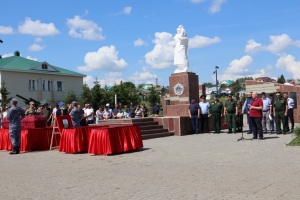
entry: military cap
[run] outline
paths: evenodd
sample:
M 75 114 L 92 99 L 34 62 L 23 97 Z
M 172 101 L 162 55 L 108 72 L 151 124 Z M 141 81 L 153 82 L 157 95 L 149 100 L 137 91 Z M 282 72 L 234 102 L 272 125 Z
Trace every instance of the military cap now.
M 59 106 L 59 104 L 57 103 L 55 103 L 55 106 Z
M 281 95 L 281 93 L 279 92 L 277 92 L 276 95 Z
M 12 97 L 11 102 L 18 102 L 17 98 L 13 98 Z
M 241 94 L 239 93 L 234 94 L 237 96 L 238 96 Z
M 205 95 L 201 95 L 200 98 L 206 98 L 206 96 Z
M 33 105 L 35 103 L 32 101 L 31 100 L 30 105 Z
M 266 93 L 264 92 L 262 92 L 261 95 L 266 95 Z
M 232 94 L 228 94 L 228 97 L 232 97 Z
M 195 101 L 195 97 L 192 97 L 191 100 L 193 100 L 194 99 Z
M 75 101 L 72 102 L 73 105 L 77 105 L 77 102 Z

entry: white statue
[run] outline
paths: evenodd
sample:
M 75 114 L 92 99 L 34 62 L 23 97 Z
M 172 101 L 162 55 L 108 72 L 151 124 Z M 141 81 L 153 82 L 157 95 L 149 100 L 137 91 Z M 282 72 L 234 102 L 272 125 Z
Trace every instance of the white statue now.
M 174 37 L 174 43 L 175 47 L 174 54 L 174 65 L 178 67 L 177 68 L 174 73 L 187 72 L 188 70 L 189 65 L 187 53 L 188 47 L 188 38 L 185 32 L 184 26 L 180 25 L 179 26 L 177 29 L 177 33 Z

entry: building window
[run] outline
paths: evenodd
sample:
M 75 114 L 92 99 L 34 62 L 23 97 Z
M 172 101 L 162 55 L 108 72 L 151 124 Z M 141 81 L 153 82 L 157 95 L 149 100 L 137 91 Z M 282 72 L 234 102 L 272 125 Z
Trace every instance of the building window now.
M 29 80 L 29 90 L 35 90 L 35 80 Z
M 62 81 L 57 81 L 57 91 L 62 91 Z
M 48 81 L 48 91 L 51 91 L 51 81 Z
M 42 83 L 42 90 L 45 90 L 45 80 L 43 80 Z
M 48 68 L 47 64 L 42 64 L 42 69 L 47 69 Z

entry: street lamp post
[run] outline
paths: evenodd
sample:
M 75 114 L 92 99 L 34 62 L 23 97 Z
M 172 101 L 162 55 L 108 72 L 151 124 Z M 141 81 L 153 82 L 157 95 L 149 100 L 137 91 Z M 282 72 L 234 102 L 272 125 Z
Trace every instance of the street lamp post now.
M 216 94 L 218 94 L 218 87 L 217 74 L 217 69 L 219 69 L 219 67 L 217 66 L 215 66 L 215 72 L 214 70 L 213 74 L 216 74 Z

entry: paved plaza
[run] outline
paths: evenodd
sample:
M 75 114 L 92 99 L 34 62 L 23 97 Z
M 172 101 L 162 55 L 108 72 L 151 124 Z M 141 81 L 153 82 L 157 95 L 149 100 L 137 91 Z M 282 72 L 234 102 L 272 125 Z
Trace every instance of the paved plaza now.
M 287 147 L 286 144 L 294 137 L 290 135 L 265 135 L 266 140 L 249 140 L 237 142 L 237 139 L 241 137 L 241 133 L 235 134 L 223 133 L 219 135 L 213 134 L 206 134 L 183 136 L 175 136 L 144 141 L 144 147 L 141 151 L 111 156 L 94 156 L 87 154 L 67 154 L 56 151 L 31 152 L 12 156 L 4 151 L 0 151 L 0 199 L 121 199 L 210 199 L 300 199 L 300 186 L 300 147 Z M 245 135 L 246 138 L 251 138 L 251 135 Z

